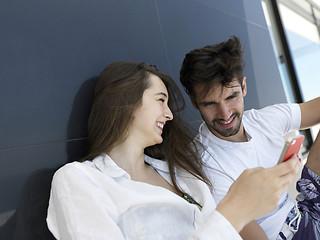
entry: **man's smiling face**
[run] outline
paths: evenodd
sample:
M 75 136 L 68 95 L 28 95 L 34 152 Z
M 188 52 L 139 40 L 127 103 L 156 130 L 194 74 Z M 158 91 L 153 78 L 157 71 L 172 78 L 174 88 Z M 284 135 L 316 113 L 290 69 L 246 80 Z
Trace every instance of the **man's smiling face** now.
M 243 132 L 242 117 L 244 109 L 244 103 L 243 98 L 247 92 L 245 77 L 241 85 L 238 80 L 234 80 L 229 86 L 223 88 L 221 84 L 213 85 L 209 91 L 206 91 L 207 86 L 206 84 L 198 84 L 194 85 L 194 98 L 190 97 L 194 107 L 199 110 L 202 117 L 211 132 L 219 138 L 230 141 L 238 141 L 238 139 L 242 137 Z M 206 92 L 206 94 L 202 93 Z

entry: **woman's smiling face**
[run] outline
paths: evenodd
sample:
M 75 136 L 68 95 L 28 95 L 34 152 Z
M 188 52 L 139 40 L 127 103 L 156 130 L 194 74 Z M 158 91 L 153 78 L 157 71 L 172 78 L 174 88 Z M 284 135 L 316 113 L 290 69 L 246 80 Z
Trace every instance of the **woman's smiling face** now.
M 141 106 L 135 111 L 134 115 L 134 119 L 129 129 L 129 136 L 133 136 L 137 141 L 139 141 L 146 147 L 161 143 L 163 140 L 161 135 L 166 122 L 173 119 L 173 115 L 168 105 L 168 94 L 166 86 L 160 78 L 150 73 L 149 78 L 149 87 L 145 90 L 143 94 Z

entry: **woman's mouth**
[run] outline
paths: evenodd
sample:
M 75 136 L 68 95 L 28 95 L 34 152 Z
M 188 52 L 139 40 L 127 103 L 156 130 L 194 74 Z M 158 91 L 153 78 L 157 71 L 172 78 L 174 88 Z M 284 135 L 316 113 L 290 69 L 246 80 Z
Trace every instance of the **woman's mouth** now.
M 161 129 L 162 130 L 163 130 L 164 124 L 159 122 L 157 122 L 157 127 Z

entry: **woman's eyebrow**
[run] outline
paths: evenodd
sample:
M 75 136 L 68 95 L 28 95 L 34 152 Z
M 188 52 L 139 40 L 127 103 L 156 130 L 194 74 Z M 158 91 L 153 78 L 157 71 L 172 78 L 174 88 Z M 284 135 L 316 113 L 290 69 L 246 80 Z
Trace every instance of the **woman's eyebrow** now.
M 164 92 L 159 92 L 154 95 L 161 95 L 167 98 L 168 98 L 168 95 Z

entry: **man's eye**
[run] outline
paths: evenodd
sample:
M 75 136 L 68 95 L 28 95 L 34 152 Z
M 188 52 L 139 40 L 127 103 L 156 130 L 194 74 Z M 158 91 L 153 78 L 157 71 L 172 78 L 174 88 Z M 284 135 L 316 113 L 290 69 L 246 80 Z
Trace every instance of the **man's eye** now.
M 207 102 L 209 103 L 204 103 L 200 104 L 204 107 L 211 106 L 215 103 Z
M 236 92 L 234 93 L 227 98 L 227 100 L 236 98 L 239 94 L 239 92 Z
M 230 100 L 236 97 L 237 96 L 231 95 L 233 96 L 230 96 L 226 99 Z

